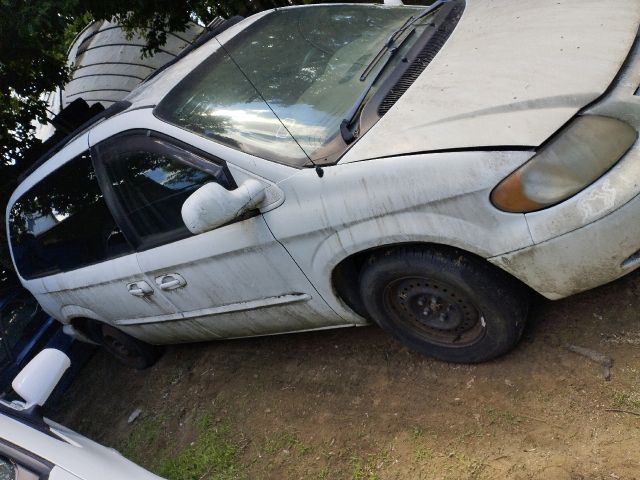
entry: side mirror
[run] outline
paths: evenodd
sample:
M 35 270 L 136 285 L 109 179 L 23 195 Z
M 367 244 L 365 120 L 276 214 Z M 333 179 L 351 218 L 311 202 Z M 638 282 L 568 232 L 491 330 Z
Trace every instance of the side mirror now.
M 230 191 L 216 183 L 209 183 L 201 187 L 188 197 L 184 203 L 181 210 L 182 218 L 189 231 L 195 234 L 202 233 L 214 229 L 231 221 L 249 210 L 256 208 L 265 199 L 265 186 L 256 180 L 250 179 L 240 184 L 237 189 Z
M 13 390 L 25 400 L 25 409 L 31 408 L 37 405 L 42 406 L 47 400 L 71 363 L 69 357 L 60 350 L 49 348 L 43 350 L 32 359 L 21 371 L 12 382 Z

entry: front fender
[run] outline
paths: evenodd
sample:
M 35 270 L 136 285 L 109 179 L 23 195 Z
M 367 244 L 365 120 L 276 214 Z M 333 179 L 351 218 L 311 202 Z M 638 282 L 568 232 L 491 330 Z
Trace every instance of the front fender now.
M 523 215 L 500 212 L 489 201 L 490 192 L 498 182 L 531 157 L 532 152 L 454 152 L 426 154 L 380 159 L 325 168 L 325 175 L 320 179 L 313 170 L 305 170 L 277 185 L 285 192 L 285 204 L 263 216 L 276 237 L 285 247 L 325 300 L 344 318 L 353 319 L 352 312 L 344 308 L 331 283 L 333 268 L 351 255 L 379 246 L 413 242 L 436 243 L 460 248 L 486 258 L 530 246 L 533 242 Z

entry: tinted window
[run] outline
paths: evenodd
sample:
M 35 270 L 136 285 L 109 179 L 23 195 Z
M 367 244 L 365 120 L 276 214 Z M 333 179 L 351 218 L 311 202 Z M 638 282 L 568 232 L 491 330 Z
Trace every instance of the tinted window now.
M 132 232 L 137 246 L 144 248 L 176 240 L 191 235 L 182 220 L 181 211 L 183 203 L 193 192 L 206 183 L 216 182 L 228 189 L 232 186 L 225 168 L 166 142 L 158 138 L 134 135 L 125 137 L 120 137 L 100 145 L 96 150 L 117 206 L 123 217 L 123 221 Z
M 13 349 L 22 338 L 29 337 L 34 334 L 40 323 L 38 316 L 39 306 L 35 298 L 28 296 L 27 297 L 16 299 L 10 302 L 4 307 L 0 313 L 3 336 L 9 349 Z
M 14 204 L 11 210 L 9 224 L 12 248 L 17 267 L 22 276 L 27 279 L 70 270 L 130 252 L 131 250 L 108 210 L 96 178 L 88 153 L 85 153 L 68 162 L 33 187 Z
M 419 14 L 425 7 L 389 7 L 369 5 L 323 5 L 310 7 L 277 10 L 256 21 L 225 45 L 225 53 L 218 52 L 205 61 L 164 98 L 156 110 L 157 115 L 170 122 L 213 138 L 226 144 L 269 159 L 298 166 L 308 163 L 308 159 L 323 161 L 335 154 L 334 150 L 347 148 L 340 134 L 340 125 L 364 94 L 372 95 L 403 55 L 396 54 L 379 77 L 377 66 L 367 78 L 360 80 L 364 70 L 393 33 L 413 15 Z M 416 30 L 400 47 L 401 53 L 407 51 L 432 20 L 426 16 L 412 27 Z M 294 148 L 289 133 L 304 150 Z M 385 65 L 386 57 L 378 65 Z

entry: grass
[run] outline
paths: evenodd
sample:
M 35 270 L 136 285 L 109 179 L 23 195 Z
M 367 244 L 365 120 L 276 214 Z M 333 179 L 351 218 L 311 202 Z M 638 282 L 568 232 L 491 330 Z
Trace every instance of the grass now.
M 619 391 L 615 391 L 612 395 L 612 408 L 627 409 L 633 410 L 640 413 L 640 396 L 634 393 L 632 394 L 625 392 Z
M 120 452 L 127 458 L 148 468 L 153 468 L 156 466 L 150 463 L 146 454 L 146 449 L 151 445 L 157 446 L 165 435 L 164 426 L 167 420 L 164 416 L 158 415 L 146 416 L 138 419 L 125 443 L 119 448 Z
M 514 414 L 508 411 L 504 411 L 491 408 L 486 409 L 486 415 L 489 421 L 487 425 L 494 425 L 503 428 L 511 427 L 514 428 L 519 426 L 522 422 L 522 417 L 516 414 Z
M 159 475 L 169 480 L 234 480 L 245 479 L 244 468 L 240 462 L 241 446 L 231 439 L 231 428 L 228 422 L 216 423 L 212 415 L 204 414 L 195 420 L 197 439 L 185 448 L 176 450 L 174 435 L 165 429 L 168 419 L 160 415 L 148 416 L 138 420 L 128 438 L 120 449 L 126 457 L 152 470 Z
M 227 480 L 244 478 L 243 469 L 239 463 L 240 447 L 229 439 L 230 435 L 230 428 L 228 424 L 216 424 L 210 415 L 205 415 L 198 420 L 197 424 L 199 436 L 195 442 L 175 455 L 161 460 L 158 470 L 158 474 L 170 480 L 199 480 L 203 479 L 216 480 Z
M 263 453 L 270 455 L 274 455 L 283 452 L 289 453 L 294 452 L 300 455 L 305 455 L 311 451 L 311 447 L 304 444 L 295 433 L 286 431 L 278 432 L 272 436 L 266 439 L 263 449 Z
M 377 470 L 376 466 L 377 456 L 373 455 L 364 459 L 358 456 L 351 457 L 352 467 L 352 480 L 379 480 L 380 478 L 376 470 Z
M 414 461 L 419 463 L 423 463 L 430 460 L 434 457 L 434 453 L 432 449 L 424 446 L 416 446 L 413 453 Z

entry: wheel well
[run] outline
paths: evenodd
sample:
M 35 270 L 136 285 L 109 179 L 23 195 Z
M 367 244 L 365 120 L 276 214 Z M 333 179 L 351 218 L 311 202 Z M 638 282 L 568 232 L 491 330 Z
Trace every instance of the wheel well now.
M 74 318 L 69 322 L 74 328 L 91 340 L 97 343 L 102 343 L 102 335 L 100 331 L 100 327 L 102 324 L 102 322 L 96 320 L 85 318 Z
M 359 315 L 365 318 L 370 318 L 360 296 L 359 287 L 359 277 L 365 263 L 377 255 L 384 255 L 396 250 L 404 248 L 417 248 L 433 250 L 453 254 L 462 254 L 473 257 L 489 265 L 521 286 L 523 291 L 530 291 L 530 289 L 518 279 L 474 253 L 448 245 L 429 243 L 402 243 L 375 247 L 351 255 L 340 262 L 334 269 L 332 273 L 332 285 L 340 299 Z

